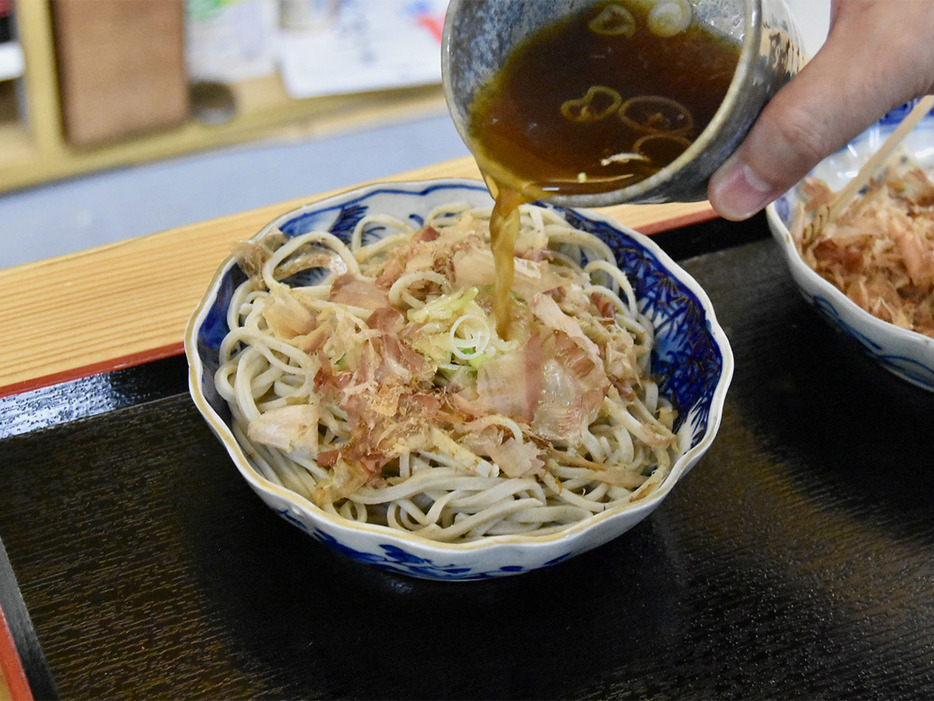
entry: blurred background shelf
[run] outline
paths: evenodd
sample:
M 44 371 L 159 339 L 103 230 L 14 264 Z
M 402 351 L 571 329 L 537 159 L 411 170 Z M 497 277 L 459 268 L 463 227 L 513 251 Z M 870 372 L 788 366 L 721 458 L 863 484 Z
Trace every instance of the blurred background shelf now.
M 0 82 L 17 78 L 22 75 L 24 65 L 22 51 L 18 42 L 10 40 L 0 43 Z
M 437 87 L 411 88 L 392 92 L 300 100 L 275 97 L 284 91 L 277 76 L 246 82 L 232 86 L 239 105 L 238 113 L 223 125 L 206 125 L 191 121 L 183 125 L 130 140 L 87 149 L 69 146 L 56 134 L 38 135 L 14 120 L 0 116 L 0 192 L 99 170 L 147 162 L 187 153 L 276 137 L 319 136 L 382 121 L 441 112 L 444 108 L 443 98 Z M 0 96 L 0 113 L 10 111 Z
M 96 60 L 99 72 L 113 62 L 115 78 L 126 81 L 128 68 L 119 55 L 107 56 L 94 39 L 87 20 L 96 11 L 118 36 L 121 10 L 128 7 L 137 17 L 148 6 L 153 16 L 177 15 L 180 20 L 186 7 L 180 0 L 14 0 L 15 41 L 0 45 L 21 48 L 21 75 L 6 79 L 0 72 L 0 193 L 95 171 L 148 162 L 197 151 L 284 136 L 318 136 L 397 119 L 439 114 L 444 110 L 443 94 L 438 83 L 359 93 L 298 98 L 291 96 L 278 73 L 227 82 L 229 109 L 222 114 L 194 90 L 197 86 L 180 73 L 181 86 L 187 93 L 184 113 L 175 124 L 116 128 L 84 145 L 75 125 L 78 101 L 89 101 L 85 119 L 111 116 L 117 111 L 104 91 L 95 105 L 93 91 L 102 81 L 91 69 L 73 79 L 77 67 Z M 183 36 L 174 36 L 178 51 L 169 58 L 184 72 Z M 143 96 L 155 101 L 165 97 L 152 89 Z M 156 57 L 171 68 L 164 51 Z M 86 93 L 68 92 L 72 83 Z M 152 112 L 152 106 L 139 105 L 137 110 Z M 158 37 L 157 48 L 168 41 Z M 134 38 L 128 31 L 124 43 Z M 160 27 L 167 24 L 158 17 Z
M 213 103 L 197 100 L 180 124 L 122 136 L 92 146 L 76 147 L 65 135 L 53 8 L 63 0 L 0 0 L 0 46 L 5 40 L 2 27 L 4 6 L 15 8 L 16 26 L 10 34 L 23 51 L 23 76 L 0 82 L 0 269 L 71 254 L 141 236 L 391 176 L 470 155 L 447 114 L 438 80 L 413 87 L 363 91 L 355 84 L 350 94 L 297 98 L 288 79 L 296 74 L 277 67 L 274 73 L 226 82 L 237 108 L 218 124 L 205 123 L 216 117 Z M 382 51 L 391 58 L 395 47 L 411 48 L 413 42 L 399 41 L 399 32 L 385 26 L 386 7 L 430 9 L 440 21 L 439 0 L 184 0 L 186 4 L 283 3 L 354 11 L 354 28 L 363 20 L 377 27 L 378 38 L 394 45 Z M 812 55 L 827 33 L 830 0 L 788 0 Z M 332 45 L 328 51 L 333 69 L 323 71 L 328 83 L 351 85 L 339 68 L 347 62 Z M 114 1 L 136 9 L 148 2 L 177 3 L 181 0 L 76 0 L 88 8 Z M 425 21 L 429 34 L 436 37 L 439 21 Z M 430 58 L 439 64 L 436 48 Z M 379 53 L 366 44 L 367 53 Z
M 27 163 L 36 158 L 37 152 L 33 147 L 26 128 L 20 121 L 17 109 L 17 102 L 15 97 L 16 83 L 12 80 L 0 81 L 0 162 L 6 168 L 11 168 Z

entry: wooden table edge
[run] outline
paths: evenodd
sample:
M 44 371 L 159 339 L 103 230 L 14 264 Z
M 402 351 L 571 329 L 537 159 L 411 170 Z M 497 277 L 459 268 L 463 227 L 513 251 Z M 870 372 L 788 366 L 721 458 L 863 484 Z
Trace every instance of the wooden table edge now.
M 343 188 L 52 258 L 0 270 L 0 289 L 7 291 L 7 308 L 17 310 L 0 336 L 0 398 L 59 383 L 161 359 L 182 352 L 185 327 L 214 274 L 235 243 L 254 235 L 262 226 L 287 211 L 356 188 Z M 619 205 L 598 210 L 625 225 L 647 235 L 700 222 L 716 216 L 707 202 L 650 205 Z M 463 158 L 399 174 L 378 182 L 414 181 L 441 178 L 480 178 L 473 159 Z

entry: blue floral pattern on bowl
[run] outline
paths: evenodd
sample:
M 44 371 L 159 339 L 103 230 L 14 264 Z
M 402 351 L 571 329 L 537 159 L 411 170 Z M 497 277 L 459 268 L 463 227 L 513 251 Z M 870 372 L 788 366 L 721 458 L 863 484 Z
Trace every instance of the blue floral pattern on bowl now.
M 654 510 L 681 475 L 685 474 L 708 448 L 718 428 L 726 391 L 732 375 L 732 354 L 703 289 L 650 240 L 597 213 L 557 208 L 574 226 L 599 236 L 611 247 L 622 270 L 630 277 L 641 309 L 654 321 L 657 337 L 651 364 L 662 393 L 679 409 L 679 426 L 687 421 L 689 448 L 660 490 L 637 503 L 599 514 L 553 537 L 535 538 L 513 536 L 489 539 L 479 544 L 438 544 L 378 526 L 353 524 L 326 514 L 298 496 L 266 481 L 253 469 L 231 433 L 229 408 L 213 387 L 213 378 L 218 365 L 218 350 L 226 332 L 226 310 L 234 290 L 245 277 L 231 258 L 224 262 L 189 324 L 185 344 L 191 370 L 190 386 L 194 401 L 252 488 L 279 515 L 325 545 L 357 561 L 411 576 L 442 580 L 465 580 L 512 575 L 555 564 L 618 536 Z M 454 179 L 373 186 L 294 210 L 271 222 L 257 236 L 277 227 L 288 237 L 323 228 L 347 242 L 361 218 L 372 212 L 390 216 L 418 227 L 435 207 L 460 200 L 474 206 L 492 206 L 488 190 L 479 181 Z M 368 241 L 386 235 L 378 225 L 364 234 Z
M 439 561 L 414 554 L 400 544 L 382 543 L 377 545 L 377 553 L 356 549 L 345 544 L 338 539 L 314 527 L 310 527 L 302 520 L 291 514 L 289 509 L 281 509 L 276 512 L 291 524 L 304 531 L 313 538 L 337 552 L 363 564 L 373 565 L 386 570 L 424 579 L 462 581 L 494 578 L 499 576 L 521 574 L 531 570 L 520 565 L 502 565 L 494 570 L 482 569 L 450 562 Z M 543 563 L 538 567 L 549 567 L 572 557 L 570 552 Z
M 657 254 L 642 241 L 627 235 L 614 225 L 565 208 L 555 208 L 562 212 L 571 225 L 595 235 L 609 244 L 620 268 L 630 280 L 637 296 L 640 310 L 653 319 L 656 331 L 656 345 L 652 355 L 652 371 L 658 379 L 662 395 L 669 397 L 680 412 L 676 429 L 687 416 L 683 410 L 693 407 L 694 434 L 702 433 L 706 429 L 712 397 L 709 392 L 722 371 L 723 359 L 716 342 L 704 323 L 705 309 L 693 291 L 672 277 L 668 269 L 660 261 Z
M 852 324 L 843 319 L 833 301 L 823 295 L 810 296 L 810 302 L 823 317 L 858 344 L 864 352 L 879 362 L 884 368 L 918 386 L 934 388 L 934 367 L 910 355 L 888 351 L 885 346 L 873 340 L 873 335 L 865 333 L 857 324 Z
M 768 223 L 787 263 L 792 276 L 804 297 L 828 323 L 853 340 L 857 347 L 894 375 L 929 391 L 934 391 L 934 339 L 896 326 L 875 317 L 855 304 L 834 285 L 820 276 L 801 259 L 790 233 L 793 217 L 802 197 L 800 187 L 795 187 L 767 207 Z M 892 111 L 849 144 L 819 164 L 811 174 L 824 180 L 835 190 L 840 190 L 879 147 L 912 107 L 913 102 Z M 903 145 L 929 173 L 934 167 L 934 116 L 933 112 L 904 140 Z

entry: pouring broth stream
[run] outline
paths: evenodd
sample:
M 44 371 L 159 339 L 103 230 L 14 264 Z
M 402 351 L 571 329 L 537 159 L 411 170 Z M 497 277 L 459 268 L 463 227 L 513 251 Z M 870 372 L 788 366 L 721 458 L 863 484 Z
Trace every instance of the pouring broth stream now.
M 738 63 L 740 48 L 691 21 L 691 7 L 687 0 L 618 0 L 595 4 L 544 29 L 523 41 L 489 82 L 479 90 L 468 111 L 468 131 L 474 156 L 496 201 L 491 226 L 492 245 L 497 267 L 496 313 L 498 331 L 504 338 L 508 334 L 510 293 L 518 208 L 521 204 L 560 195 L 605 193 L 623 189 L 647 178 L 674 162 L 709 124 L 724 98 Z

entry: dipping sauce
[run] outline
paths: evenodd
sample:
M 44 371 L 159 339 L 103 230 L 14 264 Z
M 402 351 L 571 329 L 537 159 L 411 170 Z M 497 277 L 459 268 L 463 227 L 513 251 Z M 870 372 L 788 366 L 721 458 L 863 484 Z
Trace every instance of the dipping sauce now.
M 490 233 L 497 264 L 497 327 L 503 337 L 508 333 L 513 246 L 520 204 L 557 195 L 593 194 L 623 189 L 660 171 L 684 152 L 710 122 L 725 97 L 738 62 L 740 47 L 691 22 L 691 7 L 687 0 L 617 0 L 596 4 L 551 25 L 520 43 L 490 82 L 479 90 L 469 109 L 467 128 L 475 157 L 496 201 Z
M 674 33 L 662 36 L 655 32 L 673 32 L 672 25 L 662 25 L 651 15 L 667 7 L 690 12 L 690 4 L 679 0 L 661 0 L 655 4 L 631 0 L 600 3 L 544 29 L 518 45 L 500 71 L 478 93 L 468 111 L 468 130 L 480 169 L 500 184 L 535 200 L 558 194 L 592 194 L 621 189 L 652 175 L 675 160 L 707 126 L 724 99 L 738 63 L 740 45 L 730 43 L 695 24 L 674 25 Z

